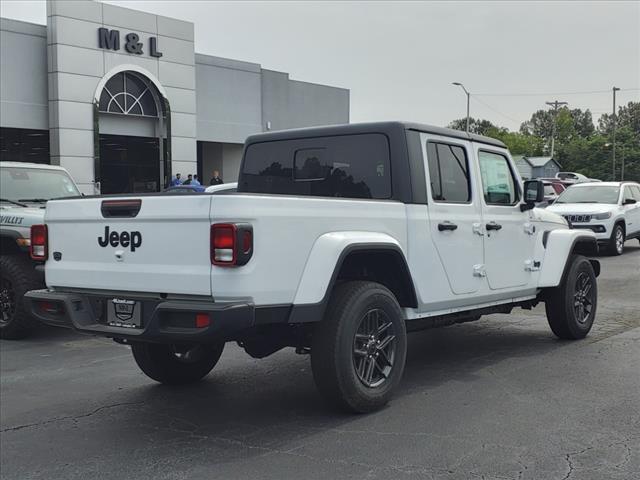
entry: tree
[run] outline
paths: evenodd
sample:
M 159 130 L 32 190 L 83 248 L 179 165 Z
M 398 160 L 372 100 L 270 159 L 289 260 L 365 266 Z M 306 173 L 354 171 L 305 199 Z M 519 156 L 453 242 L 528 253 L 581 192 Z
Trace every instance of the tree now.
M 570 109 L 565 107 L 557 110 L 555 143 L 556 147 L 554 155 L 564 170 L 579 172 L 589 177 L 604 180 L 613 180 L 612 163 L 612 115 L 604 115 L 600 118 L 597 130 L 594 126 L 590 110 Z M 501 140 L 514 155 L 539 156 L 548 153 L 553 126 L 553 110 L 539 110 L 534 112 L 530 119 L 522 124 L 519 132 L 511 132 L 486 120 L 471 119 L 471 131 Z M 619 107 L 616 134 L 616 180 L 620 179 L 624 162 L 624 179 L 640 181 L 640 102 L 631 102 Z M 450 123 L 450 127 L 465 130 L 466 126 L 466 119 L 460 119 Z
M 617 127 L 622 128 L 628 127 L 635 135 L 640 136 L 640 102 L 630 102 L 625 106 L 619 106 L 618 110 Z M 613 125 L 613 115 L 609 114 L 603 114 L 600 118 L 598 124 L 598 129 L 600 132 L 608 135 L 612 133 Z
M 574 137 L 587 138 L 594 134 L 595 130 L 590 110 L 570 109 L 566 107 L 562 107 L 555 112 L 552 110 L 539 110 L 532 115 L 531 119 L 521 124 L 520 131 L 521 133 L 535 136 L 544 139 L 546 143 L 546 147 L 545 151 L 549 152 L 551 145 L 551 139 L 554 134 L 554 122 L 555 124 L 555 142 L 556 148 L 571 141 Z
M 595 133 L 595 127 L 593 121 L 592 115 L 589 109 L 585 110 L 584 112 L 580 109 L 571 109 L 570 112 L 573 122 L 575 130 L 578 135 L 583 138 L 587 138 Z
M 496 129 L 487 130 L 486 136 L 498 139 L 505 143 L 513 155 L 538 156 L 543 155 L 544 145 L 544 139 L 532 135 L 524 134 L 517 132 L 510 132 L 505 129 Z
M 553 112 L 549 110 L 538 110 L 533 114 L 529 120 L 522 123 L 520 129 L 520 133 L 536 136 L 545 139 L 550 139 L 553 131 Z
M 482 135 L 486 135 L 489 130 L 493 130 L 495 129 L 506 132 L 508 130 L 505 128 L 496 126 L 491 122 L 485 119 L 475 119 L 472 117 L 470 117 L 469 128 L 470 133 Z M 467 117 L 455 120 L 449 123 L 448 128 L 456 129 L 457 130 L 466 131 L 466 118 Z

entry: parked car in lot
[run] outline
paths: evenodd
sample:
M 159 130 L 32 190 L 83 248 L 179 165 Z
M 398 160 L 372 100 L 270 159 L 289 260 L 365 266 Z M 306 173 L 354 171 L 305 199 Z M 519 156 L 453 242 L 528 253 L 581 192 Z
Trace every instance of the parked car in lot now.
M 0 338 L 13 339 L 25 337 L 37 323 L 23 305 L 22 298 L 27 291 L 44 287 L 43 273 L 35 268 L 37 264 L 29 258 L 30 233 L 30 225 L 43 223 L 45 213 L 44 208 L 46 201 L 52 198 L 79 196 L 80 194 L 74 182 L 64 168 L 57 166 L 17 162 L 0 162 Z
M 221 193 L 226 194 L 233 193 L 237 191 L 237 182 L 230 182 L 232 183 L 219 184 L 211 185 L 206 187 L 205 192 L 210 193 L 220 194 Z
M 574 172 L 559 172 L 556 174 L 556 178 L 564 182 L 568 182 L 574 184 L 578 183 L 595 182 L 600 182 L 602 180 L 589 178 L 582 174 Z
M 558 197 L 567 187 L 563 182 L 556 179 L 550 179 L 542 178 L 537 180 L 542 181 L 544 188 L 544 199 L 541 203 L 535 206 L 540 208 L 544 208 L 549 205 L 553 204 Z
M 217 363 L 226 341 L 236 341 L 252 357 L 263 358 L 287 346 L 311 355 L 312 374 L 320 391 L 332 404 L 356 412 L 372 411 L 386 404 L 402 377 L 407 349 L 406 332 L 474 320 L 485 314 L 504 313 L 545 302 L 550 329 L 561 339 L 578 339 L 587 336 L 596 316 L 598 261 L 584 257 L 598 252 L 595 234 L 588 230 L 572 230 L 561 216 L 533 206 L 543 199 L 543 182 L 529 181 L 522 184 L 507 148 L 498 140 L 420 124 L 387 122 L 311 128 L 260 134 L 247 138 L 236 192 L 224 195 L 132 195 L 51 201 L 47 206 L 46 225 L 32 228 L 47 235 L 31 247 L 46 264 L 47 289 L 31 291 L 25 296 L 33 313 L 44 322 L 103 336 L 131 346 L 135 362 L 150 379 L 169 384 L 194 382 L 206 376 Z
M 214 193 L 225 192 L 230 193 L 236 191 L 237 187 L 237 182 L 232 182 L 234 183 L 218 184 L 209 186 L 195 185 L 178 185 L 169 187 L 162 192 L 166 194 L 176 195 L 194 193 L 200 193 L 204 192 L 209 193 Z
M 623 254 L 625 241 L 634 238 L 640 239 L 640 184 L 633 182 L 600 182 L 596 183 L 582 183 L 573 186 L 561 195 L 548 210 L 563 216 L 569 221 L 574 229 L 587 229 L 595 232 L 598 242 L 606 246 L 611 254 L 618 255 Z
M 165 189 L 162 193 L 169 194 L 184 194 L 198 192 L 204 192 L 206 187 L 201 185 L 190 184 L 188 185 L 179 185 L 171 186 Z

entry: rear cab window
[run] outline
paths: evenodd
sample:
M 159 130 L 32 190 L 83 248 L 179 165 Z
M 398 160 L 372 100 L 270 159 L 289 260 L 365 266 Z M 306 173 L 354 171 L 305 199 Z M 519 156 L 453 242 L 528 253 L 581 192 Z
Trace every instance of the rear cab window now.
M 238 191 L 256 193 L 370 199 L 389 199 L 392 195 L 391 171 L 389 141 L 385 134 L 378 133 L 330 136 L 260 142 L 248 145 L 245 154 Z

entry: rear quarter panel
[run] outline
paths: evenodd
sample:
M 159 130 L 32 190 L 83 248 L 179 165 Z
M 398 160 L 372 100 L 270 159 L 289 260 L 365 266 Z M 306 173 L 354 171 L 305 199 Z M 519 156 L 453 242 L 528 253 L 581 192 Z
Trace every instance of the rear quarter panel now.
M 212 197 L 212 223 L 247 222 L 252 224 L 254 233 L 254 254 L 248 264 L 239 268 L 213 267 L 211 278 L 213 296 L 218 301 L 247 298 L 259 305 L 291 304 L 296 297 L 305 269 L 317 276 L 318 286 L 306 289 L 306 279 L 298 298 L 307 302 L 318 298 L 327 271 L 332 270 L 346 238 L 352 239 L 359 234 L 364 238 L 372 238 L 371 232 L 375 232 L 374 238 L 392 238 L 404 251 L 406 247 L 406 223 L 405 204 L 393 201 L 363 200 L 265 195 L 237 194 Z M 323 248 L 321 254 L 310 255 L 315 245 L 325 234 L 332 234 L 334 242 L 328 242 L 334 248 Z M 322 266 L 307 264 L 310 262 L 322 262 Z

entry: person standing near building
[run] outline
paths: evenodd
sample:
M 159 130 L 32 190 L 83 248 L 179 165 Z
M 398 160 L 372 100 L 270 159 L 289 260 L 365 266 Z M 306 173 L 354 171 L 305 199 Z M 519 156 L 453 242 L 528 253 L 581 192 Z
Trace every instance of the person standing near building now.
M 201 184 L 198 179 L 198 175 L 196 173 L 193 177 L 192 182 L 191 180 L 191 185 L 201 186 Z
M 222 184 L 224 183 L 222 179 L 219 174 L 219 171 L 215 170 L 213 172 L 213 176 L 210 182 L 210 185 L 217 185 Z
M 181 175 L 180 173 L 177 173 L 170 183 L 170 186 L 177 186 L 182 184 Z
M 184 185 L 190 185 L 192 183 L 193 179 L 192 174 L 188 174 L 187 180 L 186 180 L 181 184 Z

